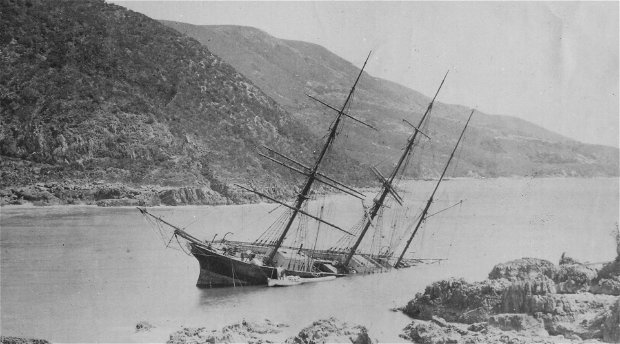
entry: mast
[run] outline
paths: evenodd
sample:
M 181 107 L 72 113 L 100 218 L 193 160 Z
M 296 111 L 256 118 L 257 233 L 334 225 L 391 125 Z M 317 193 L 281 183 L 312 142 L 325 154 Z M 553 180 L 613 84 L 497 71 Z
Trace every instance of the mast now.
M 396 268 L 400 263 L 411 242 L 419 229 L 421 225 L 426 219 L 428 211 L 433 201 L 433 198 L 442 180 L 443 179 L 451 161 L 459 145 L 471 118 L 473 116 L 474 110 L 472 110 L 466 123 L 454 148 L 437 183 L 422 212 L 414 230 L 411 236 L 408 240 L 402 252 L 394 266 Z
M 392 185 L 394 180 L 408 155 L 411 153 L 416 138 L 420 128 L 430 112 L 437 96 L 444 83 L 449 71 L 444 76 L 435 94 L 419 122 L 418 127 L 411 125 L 415 130 L 409 139 L 403 153 L 400 157 L 395 167 L 390 175 L 387 179 L 380 174 L 378 170 L 374 169 L 372 170 L 383 183 L 382 189 L 378 196 L 373 201 L 373 205 L 369 213 L 365 213 L 366 221 L 362 230 L 358 238 L 348 254 L 344 262 L 345 267 L 349 265 L 350 261 L 361 243 L 365 235 L 386 199 L 388 193 L 394 197 L 398 203 L 401 203 L 401 197 L 397 194 Z M 426 134 L 422 133 L 424 136 L 428 137 Z
M 327 140 L 322 148 L 318 157 L 314 165 L 309 172 L 305 173 L 308 177 L 300 193 L 297 198 L 293 207 L 293 211 L 282 233 L 278 239 L 273 249 L 269 254 L 266 261 L 266 264 L 271 264 L 279 248 L 282 244 L 290 228 L 308 197 L 309 193 L 314 182 L 317 178 L 318 169 L 326 154 L 329 147 L 331 146 L 337 135 L 337 130 L 343 116 L 351 117 L 344 112 L 350 101 L 355 90 L 356 86 L 359 81 L 370 56 L 371 52 L 370 52 L 363 65 L 346 99 L 330 129 Z

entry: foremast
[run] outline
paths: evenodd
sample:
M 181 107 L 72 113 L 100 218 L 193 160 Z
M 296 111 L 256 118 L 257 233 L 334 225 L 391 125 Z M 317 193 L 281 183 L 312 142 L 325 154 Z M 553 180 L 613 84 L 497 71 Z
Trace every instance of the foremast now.
M 343 116 L 349 117 L 359 122 L 361 122 L 345 112 L 345 110 L 350 103 L 354 92 L 370 56 L 369 53 L 342 107 L 338 110 L 313 97 L 310 98 L 316 100 L 334 110 L 337 111 L 337 116 L 330 128 L 327 139 L 320 152 L 313 166 L 302 173 L 308 177 L 301 191 L 298 195 L 294 205 L 288 208 L 293 210 L 283 230 L 269 254 L 265 262 L 267 265 L 271 265 L 276 254 L 285 239 L 287 234 L 293 223 L 299 213 L 304 213 L 301 209 L 304 204 L 309 198 L 309 194 L 314 183 L 321 174 L 318 171 L 328 150 L 333 143 L 337 135 L 338 128 L 341 122 Z M 332 182 L 341 185 L 343 185 L 335 181 L 330 178 L 323 176 Z M 283 157 L 288 160 L 293 160 L 285 157 Z M 287 164 L 286 166 L 290 168 Z
M 382 183 L 382 187 L 379 193 L 373 201 L 373 205 L 370 210 L 364 214 L 366 220 L 362 230 L 356 241 L 345 258 L 344 265 L 348 266 L 350 262 L 375 218 L 379 212 L 389 193 L 402 206 L 402 199 L 393 187 L 394 180 L 398 174 L 406 159 L 411 153 L 418 133 L 420 133 L 428 138 L 428 136 L 419 130 L 431 111 L 436 98 L 444 83 L 449 71 L 444 76 L 435 94 L 419 122 L 417 127 L 410 124 L 414 129 L 413 135 L 409 138 L 403 152 L 394 168 L 388 178 L 383 177 L 378 170 L 373 168 L 373 171 Z
M 422 223 L 424 223 L 427 218 L 428 211 L 430 207 L 433 202 L 433 198 L 436 192 L 446 173 L 452 159 L 461 141 L 473 114 L 475 110 L 472 110 L 455 146 L 449 158 L 439 179 L 436 184 L 434 189 L 425 206 L 420 216 L 415 228 L 407 242 L 399 257 L 394 265 L 395 269 L 400 264 L 403 258 L 413 239 L 417 233 Z

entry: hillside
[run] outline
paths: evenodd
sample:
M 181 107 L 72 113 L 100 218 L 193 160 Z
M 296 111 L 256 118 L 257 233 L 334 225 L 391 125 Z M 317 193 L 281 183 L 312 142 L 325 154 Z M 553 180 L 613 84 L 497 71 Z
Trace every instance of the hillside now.
M 60 187 L 72 191 L 68 182 L 86 185 L 112 183 L 138 188 L 148 184 L 157 187 L 194 187 L 216 192 L 225 198 L 236 197 L 227 186 L 236 181 L 253 182 L 276 193 L 280 191 L 272 186 L 295 183 L 297 176 L 262 159 L 254 152 L 257 145 L 265 144 L 302 160 L 311 160 L 320 139 L 253 83 L 198 42 L 145 16 L 102 1 L 68 1 L 11 0 L 0 2 L 0 120 L 1 188 L 5 189 L 34 184 L 66 183 Z M 337 178 L 357 182 L 367 178 L 357 162 L 336 151 L 339 168 L 329 167 Z
M 334 105 L 340 105 L 352 79 L 358 71 L 357 67 L 320 46 L 309 43 L 279 39 L 257 29 L 237 26 L 201 26 L 163 21 L 168 26 L 196 39 L 233 66 L 295 116 L 308 122 L 310 129 L 322 134 L 328 122 L 325 118 L 325 108 L 306 97 L 304 93 L 315 95 Z M 564 137 L 515 117 L 476 113 L 459 154 L 459 160 L 449 172 L 450 176 L 618 176 L 618 148 L 584 144 Z M 351 156 L 366 163 L 395 160 L 410 130 L 402 121 L 403 117 L 415 123 L 424 111 L 430 99 L 426 96 L 395 83 L 365 75 L 351 111 L 379 128 L 380 132 L 370 132 L 363 127 L 352 125 L 347 144 Z M 428 131 L 432 141 L 419 150 L 408 172 L 410 176 L 425 177 L 436 176 L 445 162 L 468 112 L 466 107 L 439 103 L 435 106 Z M 437 75 L 437 85 L 443 76 Z M 364 57 L 360 55 L 360 64 Z

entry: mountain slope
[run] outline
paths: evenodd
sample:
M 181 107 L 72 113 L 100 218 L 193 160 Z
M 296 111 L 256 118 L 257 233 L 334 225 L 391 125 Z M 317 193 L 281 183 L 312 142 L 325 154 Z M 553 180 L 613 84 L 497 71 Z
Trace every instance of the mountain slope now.
M 254 28 L 234 26 L 198 26 L 182 23 L 162 21 L 164 24 L 196 39 L 227 61 L 294 115 L 308 122 L 311 129 L 318 133 L 323 133 L 327 124 L 325 120 L 325 108 L 306 97 L 304 93 L 312 94 L 334 105 L 339 105 L 358 71 L 357 67 L 316 44 L 278 39 Z M 476 113 L 459 155 L 459 163 L 448 172 L 454 176 L 476 175 L 487 176 L 535 175 L 618 176 L 618 148 L 583 144 L 514 117 Z M 349 153 L 358 160 L 372 163 L 395 160 L 411 129 L 402 122 L 403 118 L 415 123 L 424 111 L 430 99 L 422 94 L 392 82 L 372 77 L 366 74 L 360 83 L 352 109 L 356 115 L 379 128 L 381 133 L 370 132 L 365 128 L 352 124 L 348 141 Z M 428 131 L 432 139 L 418 154 L 408 173 L 414 176 L 432 176 L 438 174 L 456 140 L 459 131 L 469 110 L 461 106 L 438 103 L 434 108 Z
M 231 197 L 227 186 L 232 182 L 254 180 L 261 186 L 291 183 L 296 179 L 293 174 L 260 159 L 253 149 L 262 144 L 275 147 L 287 154 L 309 159 L 320 140 L 248 79 L 196 41 L 145 16 L 102 1 L 68 1 L 11 0 L 0 2 L 0 152 L 2 156 L 2 187 L 61 180 L 97 180 L 143 185 L 181 186 L 194 185 L 207 187 Z M 355 181 L 366 179 L 357 162 L 335 151 L 340 166 L 337 170 L 331 165 L 338 178 Z

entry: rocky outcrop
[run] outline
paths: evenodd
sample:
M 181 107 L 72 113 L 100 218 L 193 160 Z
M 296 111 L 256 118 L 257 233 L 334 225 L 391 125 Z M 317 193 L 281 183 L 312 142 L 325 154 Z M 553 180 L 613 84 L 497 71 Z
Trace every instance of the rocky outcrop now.
M 491 272 L 488 280 L 472 283 L 457 279 L 435 282 L 409 302 L 403 311 L 410 316 L 419 320 L 431 321 L 435 324 L 415 322 L 405 329 L 404 337 L 426 343 L 468 342 L 472 340 L 493 341 L 502 337 L 495 338 L 495 331 L 516 331 L 521 334 L 509 340 L 516 342 L 557 342 L 558 338 L 562 341 L 594 339 L 617 342 L 620 331 L 618 300 L 614 289 L 602 290 L 605 285 L 617 277 L 617 261 L 606 265 L 599 273 L 573 259 L 563 257 L 558 267 L 545 260 L 526 258 L 496 265 Z M 437 316 L 452 322 L 471 325 L 464 330 L 485 334 L 485 338 L 469 337 L 470 333 L 459 333 L 464 329 L 457 324 L 438 326 Z M 595 294 L 587 291 L 593 289 L 607 293 Z M 531 333 L 520 333 L 526 330 Z
M 540 277 L 545 276 L 552 279 L 557 275 L 557 267 L 552 262 L 545 260 L 533 258 L 522 258 L 505 263 L 497 264 L 491 271 L 488 276 L 488 280 L 506 279 L 512 281 L 519 280 L 540 278 Z
M 554 280 L 556 284 L 556 293 L 568 293 L 570 294 L 589 291 L 592 281 L 596 279 L 597 273 L 595 270 L 585 265 L 578 262 L 567 264 L 560 264 Z
M 405 327 L 405 328 L 400 336 L 405 339 L 416 343 L 425 344 L 454 343 L 458 343 L 462 340 L 462 336 L 467 334 L 469 331 L 461 329 L 455 325 L 445 325 L 445 323 L 440 321 L 415 321 Z
M 331 318 L 317 321 L 310 326 L 305 328 L 295 336 L 286 340 L 286 344 L 309 344 L 334 343 L 373 344 L 373 340 L 369 336 L 366 328 L 359 325 L 350 325 L 332 317 Z
M 231 200 L 208 188 L 199 188 L 183 187 L 185 188 L 169 189 L 160 191 L 158 194 L 160 201 L 163 205 L 211 205 L 232 204 Z
M 403 311 L 410 316 L 417 319 L 430 320 L 434 315 L 452 322 L 458 322 L 470 324 L 487 320 L 490 315 L 500 306 L 503 294 L 510 282 L 503 280 L 489 280 L 481 282 L 469 283 L 462 279 L 450 279 L 436 282 L 426 288 L 424 294 L 419 294 L 407 304 Z
M 590 292 L 598 294 L 620 295 L 620 256 L 618 256 L 615 261 L 605 264 L 598 273 L 594 281 L 590 288 Z
M 367 344 L 372 344 L 376 342 L 371 339 L 365 327 L 358 325 L 350 325 L 335 318 L 331 318 L 319 320 L 302 330 L 296 335 L 287 339 L 282 338 L 282 328 L 289 325 L 271 322 L 268 318 L 261 322 L 256 323 L 244 321 L 223 327 L 221 330 L 209 330 L 203 327 L 199 328 L 184 328 L 170 335 L 169 344 L 200 343 L 276 343 L 299 344 L 342 343 Z
M 274 323 L 267 319 L 262 322 L 257 323 L 242 321 L 241 322 L 226 326 L 220 330 L 209 330 L 203 327 L 199 328 L 184 328 L 170 335 L 170 339 L 166 342 L 170 344 L 199 343 L 271 343 L 278 342 L 278 337 L 274 336 L 282 331 L 280 328 L 287 325 Z
M 68 182 L 48 182 L 22 187 L 12 187 L 0 190 L 0 205 L 14 205 L 29 204 L 42 206 L 49 205 L 96 205 L 104 207 L 127 206 L 150 206 L 167 205 L 171 206 L 186 205 L 214 205 L 250 203 L 260 201 L 256 195 L 228 190 L 227 195 L 222 194 L 205 186 L 170 188 L 164 188 L 160 186 L 140 186 L 134 187 L 119 183 L 91 182 L 78 183 Z M 267 192 L 285 197 L 285 193 L 275 188 L 269 188 Z
M 5 344 L 50 344 L 50 342 L 46 340 L 40 339 L 34 339 L 18 337 L 4 336 L 0 336 L 0 343 Z
M 608 317 L 607 316 L 603 325 L 603 339 L 605 342 L 620 343 L 620 299 L 617 299 L 615 303 L 611 309 L 611 311 Z
M 504 316 L 500 315 L 491 317 L 492 321 L 464 327 L 460 324 L 449 323 L 444 325 L 437 321 L 429 321 L 415 320 L 402 330 L 400 337 L 415 343 L 426 344 L 495 343 L 518 344 L 541 343 L 548 344 L 582 342 L 580 339 L 561 336 L 550 336 L 540 327 L 540 323 L 532 317 L 526 316 L 519 317 L 513 314 Z

